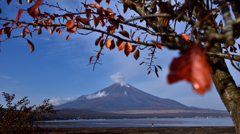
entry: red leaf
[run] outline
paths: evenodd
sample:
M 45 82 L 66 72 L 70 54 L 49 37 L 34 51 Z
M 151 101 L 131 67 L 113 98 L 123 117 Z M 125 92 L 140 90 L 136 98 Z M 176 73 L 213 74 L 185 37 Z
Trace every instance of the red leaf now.
M 128 4 L 127 6 L 126 2 L 123 4 L 124 8 L 124 12 L 125 14 L 128 8 Z
M 103 38 L 100 42 L 100 46 L 102 50 L 103 48 L 104 43 L 103 45 L 104 41 L 104 40 Z
M 200 46 L 198 45 L 190 45 L 188 49 L 185 51 L 184 51 L 183 55 L 178 58 L 174 58 L 170 66 L 170 73 L 168 76 L 168 81 L 169 83 L 173 83 L 178 81 L 184 79 L 191 83 L 194 89 L 194 91 L 198 93 L 199 94 L 203 94 L 210 89 L 211 85 L 210 68 L 210 67 L 206 58 Z
M 146 63 L 144 61 L 142 62 L 138 65 L 143 65 L 141 64 Z
M 35 8 L 35 9 L 28 8 L 27 10 L 28 14 L 34 18 L 40 15 L 40 11 L 39 8 Z
M 91 56 L 89 60 L 89 65 L 91 63 L 93 56 Z
M 129 33 L 127 31 L 123 30 L 119 31 L 120 34 L 128 38 L 129 38 Z
M 7 0 L 8 6 L 12 0 Z
M 86 11 L 86 16 L 88 19 L 91 15 L 91 9 L 86 9 L 85 13 Z
M 95 46 L 96 46 L 100 43 L 101 37 L 100 37 L 96 39 L 95 42 Z
M 106 3 L 110 4 L 110 0 L 106 0 Z
M 162 50 L 162 47 L 160 43 L 156 41 L 153 41 L 152 39 L 153 44 L 157 47 Z
M 28 28 L 31 38 L 32 36 L 32 31 L 29 29 Z
M 158 78 L 159 78 L 158 71 L 157 67 L 155 65 L 155 73 Z
M 0 29 L 0 34 L 1 36 L 4 32 L 4 28 Z
M 29 27 L 25 26 L 21 35 L 23 37 L 25 37 L 27 33 L 28 28 Z
M 5 23 L 1 25 L 4 27 L 5 27 L 11 23 L 9 22 L 5 22 Z
M 33 44 L 30 40 L 27 39 L 28 44 L 31 51 L 31 54 L 35 49 L 35 48 Z
M 162 67 L 158 65 L 157 66 L 158 68 L 162 70 Z
M 99 59 L 100 55 L 100 51 L 98 51 L 97 55 L 96 53 L 96 58 Z
M 31 8 L 32 8 L 32 10 L 36 9 L 42 2 L 44 0 L 37 0 Z
M 74 21 L 75 23 L 74 19 L 70 19 L 72 20 L 68 20 L 66 23 L 66 25 L 67 29 L 71 29 L 74 25 Z
M 140 53 L 138 49 L 134 52 L 134 57 L 136 60 L 140 57 Z
M 42 32 L 40 25 L 37 29 L 37 32 L 39 36 Z
M 8 27 L 5 27 L 4 29 L 4 33 L 7 34 L 10 30 L 12 28 Z
M 161 39 L 161 43 L 166 43 L 166 42 L 162 37 Z
M 110 50 L 114 49 L 115 48 L 115 44 L 113 39 L 111 42 Z
M 69 40 L 70 38 L 70 34 L 68 34 L 68 37 L 67 35 L 66 40 Z
M 78 17 L 77 15 L 76 20 L 81 22 L 82 23 L 86 25 L 90 25 L 89 22 L 90 21 L 86 18 L 81 18 L 79 15 Z
M 150 69 L 148 72 L 148 76 L 151 72 L 151 71 Z
M 94 0 L 99 4 L 100 4 L 102 0 Z
M 17 24 L 23 11 L 23 9 L 19 9 L 18 14 L 16 18 L 16 22 Z

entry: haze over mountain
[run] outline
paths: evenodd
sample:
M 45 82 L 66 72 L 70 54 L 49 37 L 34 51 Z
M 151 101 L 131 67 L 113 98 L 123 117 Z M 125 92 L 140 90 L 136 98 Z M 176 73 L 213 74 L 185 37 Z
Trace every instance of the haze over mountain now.
M 97 111 L 114 113 L 125 114 L 123 113 L 134 114 L 145 114 L 168 113 L 203 113 L 216 112 L 215 110 L 203 109 L 198 108 L 194 107 L 189 107 L 174 100 L 169 99 L 165 99 L 154 96 L 144 92 L 134 87 L 129 84 L 117 81 L 117 83 L 112 84 L 112 85 L 101 90 L 90 95 L 84 95 L 70 102 L 60 105 L 53 107 L 56 109 L 61 109 L 70 108 L 90 110 Z

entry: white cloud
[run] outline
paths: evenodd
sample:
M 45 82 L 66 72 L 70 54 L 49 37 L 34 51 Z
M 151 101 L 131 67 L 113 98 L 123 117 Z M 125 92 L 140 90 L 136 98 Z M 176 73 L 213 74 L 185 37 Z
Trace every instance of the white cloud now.
M 111 78 L 114 82 L 121 84 L 121 86 L 125 86 L 129 87 L 129 86 L 125 81 L 125 76 L 121 75 L 123 74 L 119 72 L 118 73 L 111 75 L 110 79 Z
M 76 99 L 75 97 L 69 97 L 67 98 L 54 98 L 50 99 L 49 103 L 51 103 L 51 104 L 56 106 L 59 105 L 72 101 Z
M 0 75 L 0 78 L 5 79 L 11 79 L 11 77 L 9 76 L 4 75 Z
M 92 94 L 85 97 L 88 99 L 94 99 L 102 97 L 106 97 L 108 94 L 105 93 L 105 91 L 101 92 L 100 90 L 97 94 Z

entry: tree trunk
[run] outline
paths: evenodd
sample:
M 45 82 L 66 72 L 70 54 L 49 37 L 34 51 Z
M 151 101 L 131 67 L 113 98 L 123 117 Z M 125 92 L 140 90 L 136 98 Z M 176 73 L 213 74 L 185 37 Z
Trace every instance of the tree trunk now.
M 235 126 L 236 134 L 240 134 L 240 92 L 237 88 L 236 84 L 231 75 L 224 60 L 225 59 L 220 58 L 210 57 L 210 61 L 212 69 L 212 71 L 211 75 L 216 88 L 220 96 L 222 101 L 230 114 L 230 115 Z M 213 48 L 209 51 L 214 52 L 221 52 L 221 46 L 219 43 L 215 43 Z

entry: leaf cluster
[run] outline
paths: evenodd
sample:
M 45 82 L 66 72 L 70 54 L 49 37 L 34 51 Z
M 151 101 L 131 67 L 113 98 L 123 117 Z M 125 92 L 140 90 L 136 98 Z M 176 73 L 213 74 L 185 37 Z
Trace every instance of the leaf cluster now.
M 49 100 L 44 100 L 41 105 L 37 106 L 36 105 L 30 106 L 26 106 L 31 102 L 25 97 L 23 98 L 13 105 L 12 102 L 13 101 L 15 97 L 14 93 L 13 95 L 3 92 L 2 96 L 3 95 L 5 99 L 6 103 L 6 107 L 4 107 L 1 103 L 0 106 L 0 133 L 3 134 L 12 134 L 19 133 L 23 134 L 26 133 L 26 134 L 30 133 L 34 131 L 39 128 L 33 125 L 33 121 L 41 119 L 41 114 L 44 113 L 55 113 L 55 110 L 53 110 L 53 106 L 47 102 L 49 102 Z

